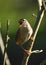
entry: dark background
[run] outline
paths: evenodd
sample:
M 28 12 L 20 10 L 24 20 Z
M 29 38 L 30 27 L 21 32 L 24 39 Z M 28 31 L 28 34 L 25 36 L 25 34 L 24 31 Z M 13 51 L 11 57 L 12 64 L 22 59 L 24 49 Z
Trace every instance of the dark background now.
M 21 64 L 24 54 L 21 48 L 15 44 L 15 35 L 18 28 L 18 22 L 20 18 L 26 18 L 28 20 L 32 27 L 33 29 L 36 19 L 37 18 L 32 16 L 33 13 L 37 15 L 38 11 L 38 2 L 35 0 L 0 0 L 0 21 L 2 24 L 2 34 L 4 42 L 5 42 L 5 40 L 7 25 L 6 27 L 7 19 L 9 19 L 10 20 L 9 33 L 10 38 L 7 49 L 6 50 L 8 54 L 9 60 L 10 58 L 11 65 L 21 65 Z M 32 54 L 29 60 L 29 61 L 28 65 L 30 64 L 31 65 L 40 65 L 41 62 L 44 62 L 42 61 L 46 59 L 46 11 L 42 21 L 40 28 L 37 35 L 33 49 L 34 50 L 40 49 L 38 50 L 43 49 L 43 52 L 38 54 Z M 0 65 L 3 65 L 3 56 L 1 51 L 1 47 L 0 49 Z

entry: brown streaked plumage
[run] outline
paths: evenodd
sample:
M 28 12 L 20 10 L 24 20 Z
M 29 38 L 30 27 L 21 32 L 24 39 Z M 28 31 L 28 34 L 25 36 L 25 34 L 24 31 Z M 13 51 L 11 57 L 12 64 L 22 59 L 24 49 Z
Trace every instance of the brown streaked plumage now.
M 30 39 L 31 39 L 31 36 L 33 32 L 33 30 L 31 26 L 27 20 L 25 19 L 20 19 L 19 22 L 19 27 L 17 31 L 15 40 L 17 45 L 21 46 Z M 24 49 L 24 51 L 28 52 L 28 51 Z

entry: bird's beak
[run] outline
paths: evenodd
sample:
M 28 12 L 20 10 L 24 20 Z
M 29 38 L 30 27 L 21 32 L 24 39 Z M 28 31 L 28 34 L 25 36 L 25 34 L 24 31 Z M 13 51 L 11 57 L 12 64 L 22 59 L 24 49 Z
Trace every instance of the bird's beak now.
M 17 25 L 20 27 L 23 25 L 19 24 Z

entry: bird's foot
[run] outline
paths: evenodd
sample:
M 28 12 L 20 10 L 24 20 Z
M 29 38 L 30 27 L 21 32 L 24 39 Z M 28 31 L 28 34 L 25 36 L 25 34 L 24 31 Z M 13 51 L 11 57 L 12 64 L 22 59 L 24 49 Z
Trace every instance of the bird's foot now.
M 33 41 L 33 37 L 32 36 L 29 40 Z
M 30 54 L 29 50 L 27 50 L 22 47 L 21 47 L 25 54 L 29 55 Z
M 24 54 L 25 52 L 28 56 L 30 54 L 29 50 L 24 49 Z

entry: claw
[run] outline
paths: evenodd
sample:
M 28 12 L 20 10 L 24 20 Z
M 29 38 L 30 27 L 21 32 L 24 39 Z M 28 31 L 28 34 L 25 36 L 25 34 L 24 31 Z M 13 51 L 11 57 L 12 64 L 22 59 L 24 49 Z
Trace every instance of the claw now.
M 33 37 L 32 36 L 29 40 L 33 41 Z
M 24 49 L 24 51 L 28 56 L 30 54 L 29 50 Z

